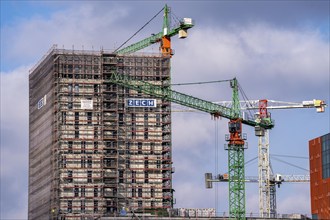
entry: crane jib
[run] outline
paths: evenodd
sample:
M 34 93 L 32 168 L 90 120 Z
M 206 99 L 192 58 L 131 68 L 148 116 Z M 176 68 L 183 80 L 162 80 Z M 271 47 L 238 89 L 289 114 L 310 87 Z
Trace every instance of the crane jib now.
M 117 54 L 128 54 L 133 53 L 140 50 L 145 48 L 155 43 L 160 42 L 163 35 L 163 31 L 156 34 L 154 34 L 150 37 L 144 39 L 138 42 L 128 46 L 115 52 Z M 172 29 L 168 32 L 166 36 L 171 37 L 172 37 L 178 34 L 180 30 L 186 30 L 193 27 L 195 25 L 191 24 L 179 24 L 181 25 L 177 27 Z
M 156 85 L 143 81 L 137 81 L 126 75 L 121 74 L 113 73 L 110 78 L 108 82 L 118 84 L 125 87 L 138 91 L 140 91 L 151 96 L 164 99 L 181 105 L 199 110 L 205 112 L 209 113 L 216 117 L 223 117 L 231 120 L 234 119 L 238 119 L 233 109 L 208 101 L 189 95 L 185 94 L 172 90 L 171 90 L 169 86 L 162 86 Z M 265 129 L 270 129 L 274 126 L 272 122 L 260 121 L 262 122 L 257 122 L 253 120 L 247 120 L 242 118 L 242 123 L 251 126 L 259 126 Z

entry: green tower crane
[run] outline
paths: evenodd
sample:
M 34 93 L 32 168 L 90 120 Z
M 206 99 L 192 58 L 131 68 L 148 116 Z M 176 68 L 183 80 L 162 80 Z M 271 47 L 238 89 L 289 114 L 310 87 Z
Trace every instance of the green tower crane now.
M 170 8 L 166 5 L 162 10 L 164 10 L 163 26 L 163 30 L 160 32 L 133 44 L 121 49 L 117 49 L 114 53 L 121 55 L 133 53 L 140 50 L 145 48 L 155 43 L 160 43 L 161 45 L 160 49 L 163 56 L 172 56 L 173 52 L 171 48 L 171 37 L 179 34 L 179 38 L 187 38 L 187 30 L 194 26 L 193 22 L 191 18 L 184 18 L 180 21 L 178 25 L 172 28 L 170 26 Z
M 229 170 L 228 174 L 229 184 L 229 209 L 230 217 L 237 219 L 245 219 L 245 182 L 244 151 L 245 139 L 242 134 L 242 123 L 254 127 L 258 126 L 267 129 L 271 129 L 274 125 L 272 121 L 268 120 L 262 120 L 258 122 L 252 119 L 246 119 L 242 118 L 240 109 L 238 93 L 238 84 L 236 78 L 230 80 L 230 84 L 233 91 L 233 107 L 230 108 L 204 100 L 185 94 L 175 91 L 167 87 L 156 85 L 143 81 L 137 81 L 130 78 L 129 76 L 113 72 L 108 82 L 116 84 L 151 96 L 156 98 L 160 98 L 169 101 L 198 110 L 209 113 L 216 118 L 223 117 L 230 120 L 228 125 L 230 134 L 227 140 L 228 142 L 228 166 Z
M 245 180 L 244 154 L 245 138 L 242 132 L 242 123 L 254 127 L 260 127 L 266 129 L 271 129 L 274 125 L 271 120 L 264 120 L 256 121 L 253 119 L 246 119 L 242 117 L 240 108 L 238 90 L 238 84 L 236 78 L 229 81 L 233 92 L 232 99 L 234 105 L 230 108 L 175 91 L 170 88 L 170 82 L 164 83 L 164 86 L 155 85 L 147 82 L 132 80 L 128 75 L 119 74 L 114 70 L 109 79 L 104 80 L 109 83 L 113 83 L 124 87 L 129 88 L 156 98 L 160 98 L 169 101 L 198 110 L 209 113 L 216 118 L 223 117 L 230 120 L 228 124 L 230 134 L 227 136 L 226 141 L 228 141 L 228 157 L 229 207 L 230 218 L 245 219 Z M 173 53 L 171 47 L 171 37 L 179 34 L 179 38 L 186 38 L 188 29 L 194 26 L 191 18 L 184 18 L 177 27 L 170 29 L 169 15 L 170 11 L 169 7 L 165 4 L 164 11 L 163 30 L 158 33 L 122 49 L 117 49 L 114 53 L 118 55 L 123 55 L 133 53 L 160 41 L 161 45 L 160 49 L 163 57 L 172 57 Z

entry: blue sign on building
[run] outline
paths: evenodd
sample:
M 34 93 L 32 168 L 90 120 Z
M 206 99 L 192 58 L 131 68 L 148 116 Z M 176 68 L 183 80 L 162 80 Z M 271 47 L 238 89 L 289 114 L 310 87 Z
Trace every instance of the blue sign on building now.
M 130 98 L 132 99 L 127 99 L 126 102 L 127 106 L 130 107 L 156 107 L 157 105 L 156 99 L 144 99 Z
M 46 95 L 40 99 L 37 104 L 38 111 L 40 109 L 45 105 L 46 105 L 46 102 L 47 96 Z

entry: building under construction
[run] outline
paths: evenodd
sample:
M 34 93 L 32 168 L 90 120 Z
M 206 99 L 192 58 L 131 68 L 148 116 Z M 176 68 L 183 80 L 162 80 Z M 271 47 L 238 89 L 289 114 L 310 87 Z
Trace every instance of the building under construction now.
M 161 212 L 173 206 L 171 138 L 171 113 L 170 102 L 154 98 L 109 82 L 108 80 L 114 72 L 128 76 L 133 80 L 142 80 L 165 87 L 170 86 L 170 59 L 157 54 L 126 56 L 117 55 L 101 51 L 84 51 L 57 49 L 53 47 L 30 73 L 29 78 L 29 200 L 28 215 L 29 219 L 82 219 L 90 217 L 118 216 L 122 210 L 162 213 Z

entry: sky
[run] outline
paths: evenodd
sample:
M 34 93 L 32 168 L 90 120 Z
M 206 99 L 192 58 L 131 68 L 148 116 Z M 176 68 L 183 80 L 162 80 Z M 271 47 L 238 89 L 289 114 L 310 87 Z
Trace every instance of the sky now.
M 194 18 L 195 26 L 188 31 L 188 38 L 183 40 L 173 37 L 172 44 L 175 54 L 171 61 L 172 83 L 197 82 L 237 78 L 249 100 L 266 99 L 293 102 L 301 102 L 305 100 L 321 99 L 329 103 L 330 85 L 329 78 L 330 66 L 329 1 L 22 1 L 11 1 L 1 0 L 1 122 L 1 184 L 0 219 L 27 219 L 28 165 L 28 82 L 29 71 L 54 44 L 59 48 L 83 50 L 98 50 L 103 49 L 112 51 L 137 31 L 167 3 L 170 7 L 174 18 Z M 173 165 L 175 169 L 173 176 L 173 186 L 175 190 L 176 207 L 195 208 L 216 208 L 219 214 L 228 213 L 228 185 L 224 183 L 214 184 L 214 189 L 204 189 L 204 173 L 209 172 L 215 173 L 227 173 L 227 152 L 224 148 L 228 119 L 214 120 L 208 114 L 192 112 L 175 112 L 172 116 Z M 329 133 L 329 108 L 323 113 L 316 113 L 316 109 L 271 110 L 272 117 L 275 121 L 275 126 L 270 132 L 270 154 L 296 157 L 271 157 L 271 162 L 274 173 L 289 174 L 308 174 L 309 166 L 308 153 L 308 140 Z M 277 191 L 277 201 L 278 213 L 300 213 L 310 215 L 310 193 L 309 184 L 303 183 L 296 184 L 284 183 Z M 228 82 L 222 83 L 172 87 L 176 90 L 211 101 L 222 101 L 231 100 L 231 90 Z M 246 185 L 247 213 L 258 213 L 258 185 L 251 183 Z M 251 160 L 257 156 L 257 140 L 252 127 L 244 126 L 243 128 L 248 137 L 248 148 L 245 152 L 245 161 Z M 161 31 L 162 19 L 159 15 L 145 28 L 130 41 L 132 43 Z M 257 161 L 246 164 L 246 176 L 257 176 Z M 154 45 L 143 51 L 158 52 L 158 45 Z M 278 158 L 287 162 L 282 163 Z

